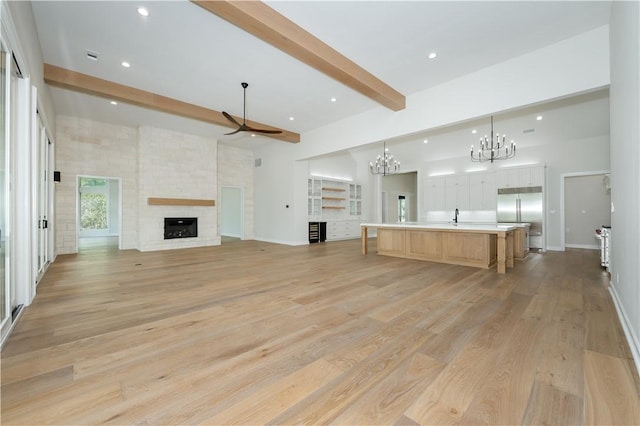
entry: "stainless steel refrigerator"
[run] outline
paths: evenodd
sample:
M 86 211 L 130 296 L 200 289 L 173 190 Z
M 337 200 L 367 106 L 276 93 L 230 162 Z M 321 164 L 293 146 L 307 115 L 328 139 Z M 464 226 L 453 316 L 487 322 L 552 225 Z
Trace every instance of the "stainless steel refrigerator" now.
M 543 199 L 542 186 L 537 187 L 507 188 L 502 188 L 498 189 L 497 209 L 497 221 L 500 223 L 530 223 L 529 242 L 530 249 L 543 249 L 543 219 L 544 215 L 543 206 Z

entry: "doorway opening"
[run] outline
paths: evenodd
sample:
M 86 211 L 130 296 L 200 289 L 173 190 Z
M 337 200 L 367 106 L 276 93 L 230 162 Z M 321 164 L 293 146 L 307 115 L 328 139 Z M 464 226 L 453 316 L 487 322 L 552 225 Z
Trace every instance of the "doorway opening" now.
M 562 213 L 562 223 L 564 231 L 561 235 L 562 249 L 568 248 L 599 249 L 600 245 L 595 235 L 595 230 L 602 227 L 611 225 L 611 201 L 608 171 L 597 171 L 595 172 L 573 173 L 563 175 L 561 192 L 563 209 Z
M 78 207 L 77 212 L 78 234 L 78 251 L 115 250 L 120 249 L 121 223 L 121 182 L 120 178 L 94 176 L 78 176 L 77 184 L 78 192 Z
M 242 187 L 228 186 L 222 186 L 220 194 L 220 234 L 222 243 L 244 239 L 244 191 Z
M 401 173 L 382 177 L 382 192 L 381 196 L 382 212 L 382 222 L 386 223 L 407 222 L 414 222 L 418 220 L 417 203 L 417 172 L 413 172 Z

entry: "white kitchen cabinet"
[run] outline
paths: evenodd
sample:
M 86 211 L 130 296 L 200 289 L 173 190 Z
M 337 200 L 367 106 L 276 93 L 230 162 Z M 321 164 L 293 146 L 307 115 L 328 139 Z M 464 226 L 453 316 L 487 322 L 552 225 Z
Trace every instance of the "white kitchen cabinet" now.
M 544 186 L 545 176 L 545 166 L 531 166 L 530 169 L 530 175 L 529 186 Z
M 340 180 L 315 177 L 308 177 L 308 218 L 310 222 L 316 222 L 339 223 L 351 220 L 355 222 L 359 225 L 363 212 L 363 189 L 362 185 L 351 182 Z M 350 235 L 354 232 L 347 233 L 333 229 L 334 234 L 345 238 L 344 235 Z M 329 235 L 330 231 L 328 228 L 327 232 Z M 359 236 L 359 229 L 356 236 Z
M 360 222 L 352 220 L 347 220 L 345 221 L 331 221 L 327 222 L 326 229 L 326 237 L 327 241 L 349 239 L 356 238 L 360 237 Z
M 445 210 L 454 210 L 457 208 L 461 210 L 469 210 L 469 175 L 459 175 L 455 176 L 445 176 Z
M 497 188 L 505 188 L 518 187 L 518 179 L 519 173 L 517 168 L 509 168 L 505 169 L 500 169 L 496 171 L 496 184 Z
M 358 184 L 349 184 L 349 216 L 353 218 L 358 217 L 362 215 L 362 186 Z
M 308 178 L 308 215 L 310 221 L 315 221 L 320 219 L 322 212 L 322 198 L 321 200 L 322 193 L 321 188 L 322 184 L 320 179 L 312 178 Z
M 441 211 L 445 210 L 445 181 L 444 177 L 431 177 L 423 179 L 423 189 L 424 199 L 423 203 L 425 211 Z
M 544 186 L 544 166 L 532 166 L 518 169 L 518 187 L 523 187 Z
M 542 164 L 541 166 L 535 166 L 501 169 L 496 172 L 496 178 L 497 188 L 529 187 L 536 186 L 544 186 L 544 172 L 545 168 Z
M 494 172 L 488 172 L 484 173 L 476 173 L 469 175 L 469 210 L 495 210 L 497 201 L 497 192 Z

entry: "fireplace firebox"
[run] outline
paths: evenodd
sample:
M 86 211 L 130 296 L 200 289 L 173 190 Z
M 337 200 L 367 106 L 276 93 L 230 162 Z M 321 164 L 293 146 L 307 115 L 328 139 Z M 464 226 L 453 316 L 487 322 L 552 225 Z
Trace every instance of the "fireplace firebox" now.
M 164 239 L 187 238 L 197 237 L 197 226 L 198 218 L 164 218 Z

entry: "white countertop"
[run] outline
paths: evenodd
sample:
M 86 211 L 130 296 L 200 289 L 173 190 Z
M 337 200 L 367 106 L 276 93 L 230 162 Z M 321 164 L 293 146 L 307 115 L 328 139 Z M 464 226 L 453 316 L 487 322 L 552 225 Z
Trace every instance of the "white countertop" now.
M 457 223 L 459 224 L 451 223 L 414 222 L 400 222 L 398 223 L 361 223 L 361 227 L 382 228 L 395 228 L 418 229 L 451 230 L 469 231 L 488 232 L 497 232 L 514 230 L 518 224 L 497 224 Z

